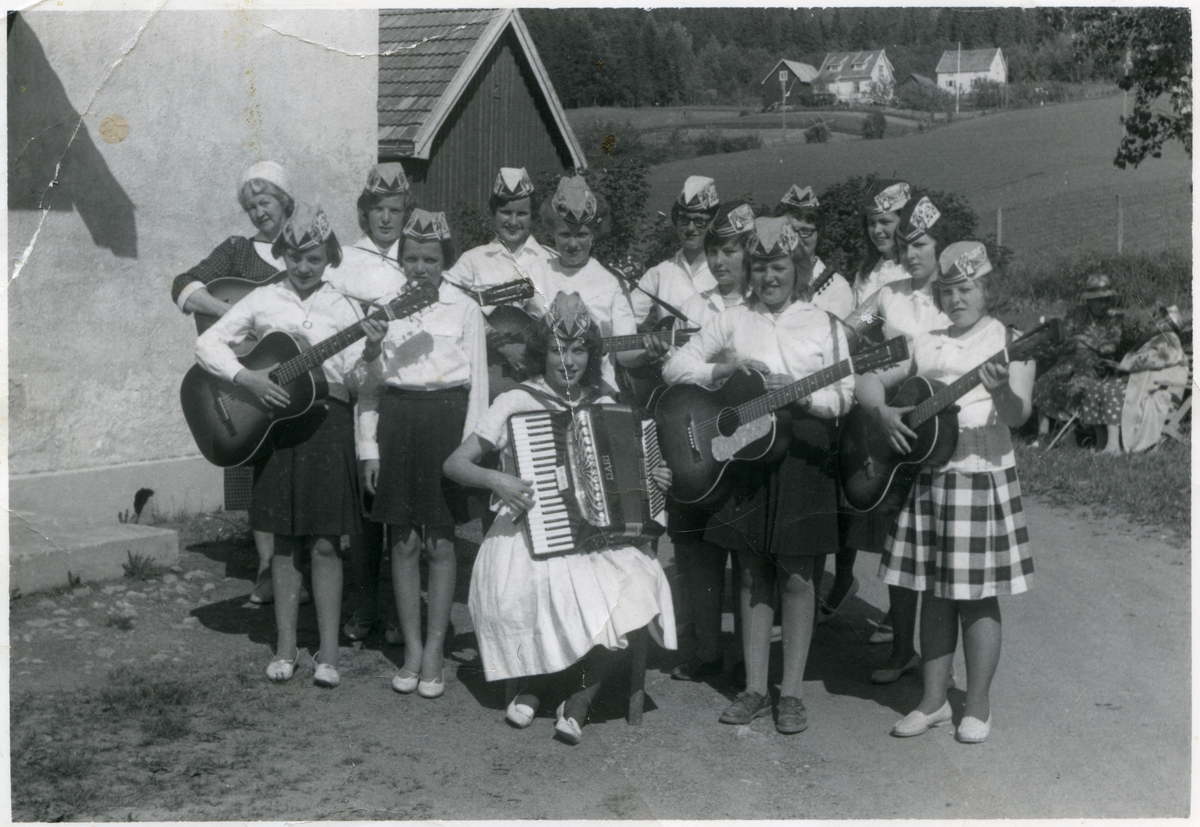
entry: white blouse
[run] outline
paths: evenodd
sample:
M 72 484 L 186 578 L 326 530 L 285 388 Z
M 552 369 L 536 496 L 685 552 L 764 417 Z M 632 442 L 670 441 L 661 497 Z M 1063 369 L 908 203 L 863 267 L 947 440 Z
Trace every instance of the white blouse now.
M 959 431 L 957 448 L 949 463 L 938 470 L 970 473 L 996 471 L 1015 466 L 1015 457 L 1009 427 L 999 419 L 991 395 L 981 383 L 957 400 Z M 949 336 L 947 330 L 941 329 L 917 336 L 913 353 L 913 371 L 916 375 L 949 384 L 976 368 L 989 358 L 1004 349 L 1007 341 L 1007 329 L 997 319 L 989 318 L 968 334 L 957 338 Z
M 636 322 L 641 325 L 656 309 L 660 318 L 668 313 L 650 300 L 648 293 L 653 295 L 684 313 L 693 323 L 702 324 L 705 319 L 697 318 L 694 312 L 703 313 L 712 295 L 718 292 L 718 283 L 708 267 L 707 257 L 701 253 L 694 264 L 689 264 L 681 248 L 673 257 L 647 270 L 638 283 L 641 289 L 630 291 L 630 297 Z
M 700 332 L 667 360 L 663 367 L 663 378 L 670 384 L 686 383 L 710 386 L 713 382 L 714 360 L 724 352 L 736 358 L 755 359 L 765 364 L 772 373 L 785 374 L 799 380 L 848 358 L 849 352 L 844 330 L 823 311 L 805 302 L 794 302 L 776 316 L 757 301 L 733 308 L 710 321 Z M 844 415 L 850 408 L 853 398 L 855 381 L 853 373 L 813 393 L 810 411 L 814 416 L 831 419 Z
M 950 327 L 950 319 L 935 305 L 932 292 L 928 293 L 913 288 L 911 278 L 886 285 L 879 291 L 875 313 L 883 317 L 883 332 L 888 339 L 903 334 L 909 343 L 911 353 L 914 337 L 932 330 Z
M 898 281 L 910 278 L 909 274 L 902 265 L 889 259 L 880 259 L 869 273 L 865 277 L 857 278 L 853 284 L 855 307 L 862 305 L 867 302 L 886 285 Z
M 847 319 L 857 305 L 854 292 L 848 281 L 838 273 L 834 273 L 812 298 L 811 303 L 817 307 L 843 320 Z M 814 283 L 821 278 L 826 270 L 826 265 L 817 257 L 814 261 L 812 277 Z
M 443 274 L 446 280 L 470 289 L 482 289 L 521 279 L 529 279 L 534 267 L 554 260 L 556 253 L 544 247 L 531 235 L 514 252 L 498 240 L 472 248 L 462 253 L 458 260 Z M 490 305 L 483 307 L 484 314 L 489 314 L 495 307 Z
M 205 369 L 217 376 L 231 381 L 243 367 L 231 349 L 231 345 L 241 342 L 251 333 L 260 338 L 269 331 L 282 331 L 302 340 L 308 345 L 314 345 L 355 324 L 363 317 L 355 304 L 329 287 L 324 280 L 306 299 L 302 299 L 287 279 L 259 287 L 235 304 L 198 339 L 195 346 L 195 359 Z M 361 390 L 361 374 L 355 371 L 360 365 L 364 340 L 360 339 L 323 362 L 322 368 L 329 386 L 329 396 L 350 402 L 350 392 Z
M 365 235 L 351 245 L 342 248 L 343 259 L 339 267 L 328 272 L 326 279 L 332 287 L 354 299 L 376 301 L 393 298 L 401 291 L 407 281 L 397 258 L 399 242 L 395 242 L 385 251 L 381 251 L 369 237 Z
M 581 268 L 569 269 L 562 267 L 559 260 L 542 263 L 531 272 L 531 279 L 537 292 L 527 307 L 536 318 L 542 318 L 558 292 L 578 293 L 598 326 L 603 337 L 633 335 L 638 333 L 629 298 L 617 278 L 592 257 Z M 612 387 L 616 387 L 613 354 L 605 359 L 602 371 L 603 379 Z
M 439 302 L 409 317 L 389 322 L 380 357 L 364 364 L 373 382 L 363 382 L 366 387 L 359 401 L 360 459 L 378 459 L 377 433 L 379 400 L 387 387 L 420 391 L 464 387 L 469 390 L 468 406 L 464 429 L 464 437 L 473 432 L 488 403 L 488 378 L 484 319 L 478 305 L 453 285 L 443 282 L 439 289 Z

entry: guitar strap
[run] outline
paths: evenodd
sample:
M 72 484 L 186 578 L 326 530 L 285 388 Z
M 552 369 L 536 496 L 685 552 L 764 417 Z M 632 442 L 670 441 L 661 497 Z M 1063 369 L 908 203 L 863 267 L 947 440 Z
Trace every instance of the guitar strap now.
M 619 280 L 625 282 L 627 287 L 631 287 L 640 291 L 646 295 L 655 304 L 677 318 L 689 324 L 696 324 L 680 310 L 657 296 L 641 287 L 639 280 L 627 275 L 618 268 L 608 268 L 617 276 Z

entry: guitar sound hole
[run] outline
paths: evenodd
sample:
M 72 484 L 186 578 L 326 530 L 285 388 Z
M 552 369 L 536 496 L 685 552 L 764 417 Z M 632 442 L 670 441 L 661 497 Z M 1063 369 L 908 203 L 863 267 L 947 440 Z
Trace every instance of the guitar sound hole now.
M 726 408 L 721 411 L 717 419 L 717 428 L 719 433 L 723 436 L 729 437 L 735 432 L 741 423 L 739 418 L 735 410 L 731 408 Z

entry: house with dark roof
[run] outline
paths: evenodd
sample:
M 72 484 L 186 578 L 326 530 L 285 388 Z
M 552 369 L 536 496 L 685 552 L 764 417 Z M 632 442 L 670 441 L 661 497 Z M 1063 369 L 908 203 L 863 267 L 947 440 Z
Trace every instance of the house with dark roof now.
M 793 105 L 801 101 L 811 100 L 813 82 L 817 76 L 818 70 L 809 64 L 785 59 L 781 59 L 762 82 L 762 106 L 765 111 L 782 102 Z
M 826 92 L 833 95 L 841 102 L 852 103 L 884 102 L 891 99 L 895 84 L 894 69 L 887 57 L 884 49 L 870 51 L 828 53 L 822 63 L 813 84 L 814 91 Z
M 917 87 L 923 87 L 934 88 L 938 85 L 935 80 L 926 76 L 916 73 L 910 73 L 899 85 L 900 88 Z
M 401 162 L 406 169 L 419 203 L 430 210 L 448 210 L 459 200 L 477 208 L 485 203 L 500 166 L 526 167 L 535 181 L 539 174 L 586 166 L 585 158 L 519 11 L 510 9 L 386 10 L 379 11 L 378 160 Z
M 936 67 L 937 85 L 941 88 L 951 91 L 969 92 L 975 84 L 984 81 L 991 81 L 1004 85 L 1007 81 L 1007 64 L 1000 48 L 972 50 L 948 50 L 944 52 Z

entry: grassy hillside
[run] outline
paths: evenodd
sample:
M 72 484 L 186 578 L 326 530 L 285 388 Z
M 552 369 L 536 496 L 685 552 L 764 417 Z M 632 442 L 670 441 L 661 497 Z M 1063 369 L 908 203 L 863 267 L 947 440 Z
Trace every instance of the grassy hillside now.
M 981 236 L 996 231 L 997 207 L 1003 207 L 1003 242 L 1024 259 L 1116 251 L 1117 198 L 1120 194 L 1124 213 L 1124 251 L 1142 253 L 1174 248 L 1191 255 L 1191 162 L 1177 144 L 1135 170 L 1117 170 L 1112 164 L 1120 133 L 1121 96 L 1006 112 L 948 125 L 930 132 L 874 141 L 800 145 L 774 145 L 758 150 L 688 159 L 652 168 L 650 210 L 667 209 L 687 174 L 703 174 L 715 177 L 723 197 L 746 196 L 773 204 L 791 182 L 822 188 L 856 174 L 905 177 L 929 187 L 962 193 L 979 213 Z

